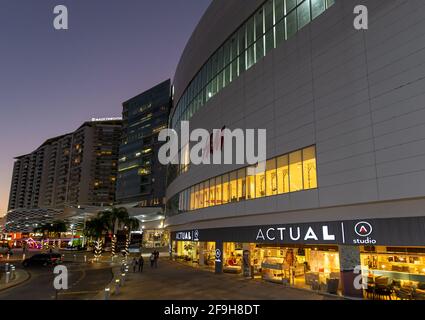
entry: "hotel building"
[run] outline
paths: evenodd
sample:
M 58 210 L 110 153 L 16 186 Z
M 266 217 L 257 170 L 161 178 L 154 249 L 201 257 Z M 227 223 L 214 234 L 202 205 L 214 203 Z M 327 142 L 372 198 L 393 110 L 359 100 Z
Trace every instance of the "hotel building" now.
M 376 284 L 380 294 L 421 299 L 425 293 L 425 143 L 425 2 L 421 0 L 398 1 L 366 0 L 361 2 L 368 8 L 369 30 L 356 30 L 353 25 L 356 0 L 214 0 L 194 31 L 181 57 L 174 79 L 174 104 L 168 125 L 178 131 L 182 120 L 189 120 L 191 128 L 218 129 L 267 129 L 267 160 L 265 172 L 250 176 L 246 165 L 170 165 L 167 192 L 166 226 L 171 232 L 171 254 L 176 259 L 220 273 L 225 272 L 277 282 L 287 285 L 358 297 L 367 294 L 355 285 L 358 274 Z M 183 147 L 179 154 L 186 158 L 189 148 Z

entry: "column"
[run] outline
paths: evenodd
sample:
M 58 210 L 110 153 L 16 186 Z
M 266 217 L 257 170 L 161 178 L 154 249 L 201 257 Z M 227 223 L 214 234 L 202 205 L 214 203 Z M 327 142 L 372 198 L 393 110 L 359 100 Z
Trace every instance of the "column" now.
M 215 273 L 218 274 L 222 274 L 223 270 L 223 242 L 219 241 L 215 243 Z
M 243 243 L 243 251 L 242 266 L 243 276 L 246 277 L 252 277 L 251 259 L 250 244 L 248 243 Z
M 363 298 L 363 292 L 361 288 L 356 288 L 354 283 L 359 282 L 355 279 L 360 276 L 361 276 L 361 272 L 354 272 L 356 268 L 361 265 L 360 256 L 360 248 L 356 246 L 350 246 L 340 245 L 339 249 L 340 269 L 342 286 L 342 291 L 343 295 L 348 297 Z

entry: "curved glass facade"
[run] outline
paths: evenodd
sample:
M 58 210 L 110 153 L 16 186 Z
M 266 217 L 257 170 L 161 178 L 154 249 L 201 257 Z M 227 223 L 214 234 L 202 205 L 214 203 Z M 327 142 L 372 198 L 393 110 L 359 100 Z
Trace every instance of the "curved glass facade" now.
M 189 188 L 177 194 L 168 201 L 167 206 L 167 215 L 170 216 L 189 211 L 236 202 L 247 200 L 317 188 L 316 151 L 314 146 L 309 147 L 267 160 L 266 165 L 266 171 L 253 175 L 248 175 L 247 167 L 240 169 L 215 177 L 211 178 Z
M 235 32 L 225 42 L 208 60 L 202 67 L 188 86 L 176 106 L 170 119 L 170 127 L 178 131 L 180 121 L 190 120 L 194 114 L 214 96 L 230 83 L 251 67 L 284 41 L 295 35 L 297 31 L 305 26 L 334 4 L 335 0 L 268 0 Z

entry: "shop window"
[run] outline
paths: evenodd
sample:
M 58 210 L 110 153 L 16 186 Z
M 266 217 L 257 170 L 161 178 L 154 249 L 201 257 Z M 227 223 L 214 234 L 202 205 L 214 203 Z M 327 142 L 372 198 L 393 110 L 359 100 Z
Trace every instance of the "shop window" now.
M 221 176 L 216 178 L 216 201 L 217 205 L 221 205 L 222 203 L 222 180 Z
M 298 20 L 298 29 L 300 29 L 302 28 L 309 23 L 311 18 L 310 15 L 310 0 L 306 0 L 297 8 Z
M 232 202 L 236 202 L 237 200 L 237 171 L 234 171 L 230 173 L 230 201 Z
M 303 171 L 304 189 L 310 189 L 317 188 L 317 179 L 316 164 L 315 147 L 313 146 L 303 150 Z
M 255 197 L 255 176 L 253 175 L 248 175 L 246 176 L 247 192 L 247 199 L 254 199 Z
M 327 0 L 311 0 L 311 5 L 312 19 L 314 19 L 325 11 L 326 1 Z
M 216 205 L 215 190 L 215 178 L 212 179 L 210 179 L 210 190 L 209 188 L 210 195 L 209 199 L 211 207 Z
M 277 170 L 278 190 L 278 194 L 288 193 L 289 191 L 289 170 L 288 159 L 288 155 L 283 155 L 285 156 L 278 157 L 277 160 Z
M 275 159 L 268 160 L 266 166 L 266 194 L 267 196 L 276 195 L 277 193 L 277 178 L 276 163 L 276 159 L 274 158 Z
M 205 181 L 207 182 L 204 182 L 204 208 L 208 207 L 210 206 L 209 201 L 209 192 L 210 194 L 209 189 L 210 189 L 209 185 L 209 181 Z
M 245 175 L 246 173 L 246 169 L 244 168 L 237 171 L 239 172 L 237 173 L 238 177 L 238 183 L 237 181 L 238 186 L 238 190 L 237 201 L 241 201 L 246 199 L 246 179 Z
M 265 172 L 259 172 L 261 173 L 257 173 L 256 178 L 256 198 L 266 197 L 266 189 L 265 176 Z
M 298 191 L 303 189 L 303 180 L 302 159 L 302 152 L 300 151 L 295 151 L 297 152 L 290 153 L 289 156 L 289 165 L 290 187 L 290 192 L 293 192 Z
M 229 186 L 229 176 L 228 174 L 224 174 L 222 177 L 223 192 L 222 203 L 225 204 L 229 202 L 230 201 Z

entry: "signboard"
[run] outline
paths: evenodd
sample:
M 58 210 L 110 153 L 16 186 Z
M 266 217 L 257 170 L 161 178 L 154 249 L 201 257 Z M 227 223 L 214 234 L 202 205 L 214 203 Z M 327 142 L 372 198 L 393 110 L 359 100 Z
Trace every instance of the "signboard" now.
M 425 217 L 413 217 L 409 218 L 372 219 L 362 220 L 354 220 L 289 224 L 264 225 L 256 226 L 207 229 L 173 232 L 171 234 L 172 240 L 197 241 L 215 241 L 276 244 L 292 244 L 367 245 L 408 246 L 423 246 L 425 242 Z

